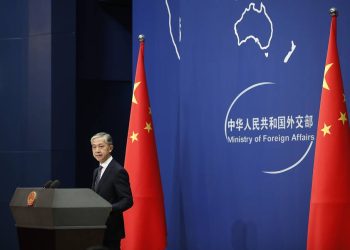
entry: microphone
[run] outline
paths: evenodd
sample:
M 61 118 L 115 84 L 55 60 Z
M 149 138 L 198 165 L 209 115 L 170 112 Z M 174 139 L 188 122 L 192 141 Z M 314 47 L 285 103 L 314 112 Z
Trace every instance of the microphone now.
M 60 181 L 56 179 L 57 180 L 54 180 L 51 184 L 49 188 L 56 188 L 60 185 Z
M 52 180 L 48 180 L 43 186 L 44 190 L 45 189 L 49 188 L 52 183 Z

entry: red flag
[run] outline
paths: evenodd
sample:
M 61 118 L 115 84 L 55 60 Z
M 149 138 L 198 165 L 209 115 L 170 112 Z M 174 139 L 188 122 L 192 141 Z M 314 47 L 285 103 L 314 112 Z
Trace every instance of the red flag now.
M 166 245 L 166 229 L 165 214 L 161 181 L 155 140 L 149 98 L 147 88 L 145 71 L 144 66 L 144 43 L 142 39 L 140 45 L 135 80 L 133 91 L 132 102 L 127 143 L 125 161 L 125 167 L 129 173 L 134 202 L 133 207 L 124 213 L 126 237 L 122 242 L 122 250 L 156 250 L 165 249 Z
M 314 164 L 309 218 L 307 248 L 309 250 L 335 250 L 350 249 L 350 132 L 346 105 L 337 47 L 336 40 L 336 13 L 332 12 L 332 17 L 327 57 L 324 74 L 318 124 Z

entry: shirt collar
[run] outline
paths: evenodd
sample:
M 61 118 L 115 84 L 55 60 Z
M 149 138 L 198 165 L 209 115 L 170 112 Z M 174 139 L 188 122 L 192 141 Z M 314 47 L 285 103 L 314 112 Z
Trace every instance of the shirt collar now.
M 100 162 L 100 167 L 101 165 L 104 170 L 109 164 L 112 160 L 113 158 L 111 155 L 105 162 L 101 163 Z

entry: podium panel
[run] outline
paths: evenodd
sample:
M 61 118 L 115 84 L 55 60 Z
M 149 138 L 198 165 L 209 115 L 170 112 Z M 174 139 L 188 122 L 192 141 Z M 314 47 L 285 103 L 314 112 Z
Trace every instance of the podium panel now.
M 17 188 L 10 203 L 11 211 L 15 220 L 18 234 L 20 248 L 23 250 L 71 250 L 84 250 L 89 247 L 95 245 L 102 245 L 104 231 L 106 227 L 105 222 L 112 208 L 110 203 L 109 203 L 90 189 L 54 189 L 32 188 Z
M 45 229 L 29 228 L 17 227 L 17 231 L 19 240 L 19 245 L 21 250 L 85 250 L 89 247 L 98 245 L 102 245 L 104 233 L 104 229 Z

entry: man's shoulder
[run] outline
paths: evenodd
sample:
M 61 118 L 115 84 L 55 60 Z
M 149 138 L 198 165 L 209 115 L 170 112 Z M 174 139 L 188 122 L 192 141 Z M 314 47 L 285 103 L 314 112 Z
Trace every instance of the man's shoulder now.
M 124 167 L 114 159 L 113 158 L 109 165 L 110 167 L 116 170 L 124 169 Z

